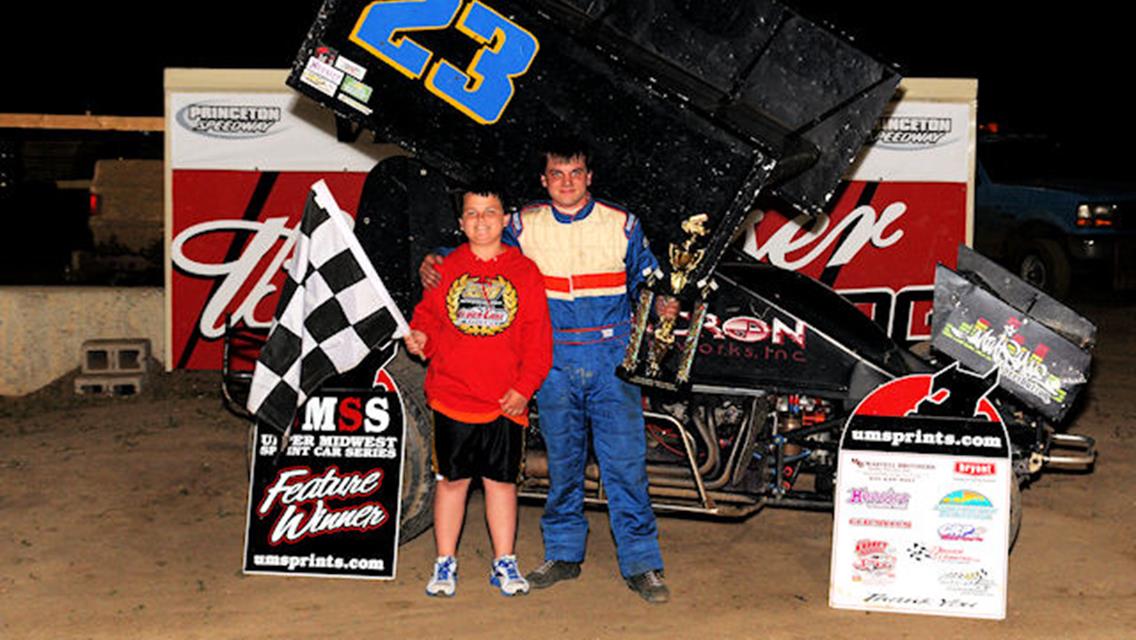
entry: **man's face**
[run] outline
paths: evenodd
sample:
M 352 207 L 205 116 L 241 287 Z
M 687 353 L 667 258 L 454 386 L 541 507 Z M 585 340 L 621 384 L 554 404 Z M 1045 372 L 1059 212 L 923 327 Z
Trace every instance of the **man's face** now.
M 541 183 L 547 190 L 551 200 L 557 209 L 573 212 L 585 203 L 589 195 L 588 191 L 592 178 L 592 173 L 588 168 L 583 157 L 566 158 L 554 156 L 549 156 L 546 160 L 545 170 L 541 177 Z
M 471 245 L 477 246 L 490 245 L 499 242 L 501 238 L 506 219 L 501 200 L 495 195 L 484 196 L 473 193 L 466 193 L 463 197 L 463 205 L 460 220 L 460 225 Z

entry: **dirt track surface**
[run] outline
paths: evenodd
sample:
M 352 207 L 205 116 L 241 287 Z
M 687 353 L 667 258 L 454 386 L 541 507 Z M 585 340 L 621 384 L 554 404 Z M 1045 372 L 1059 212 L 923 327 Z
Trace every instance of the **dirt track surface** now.
M 604 511 L 591 511 L 589 553 L 581 579 L 521 598 L 503 599 L 486 584 L 490 552 L 479 492 L 473 495 L 459 557 L 461 581 L 456 599 L 425 598 L 423 588 L 434 554 L 429 533 L 401 547 L 397 581 L 383 582 L 241 575 L 245 495 L 245 424 L 219 409 L 216 374 L 161 375 L 142 397 L 116 401 L 79 399 L 68 393 L 66 379 L 24 400 L 0 399 L 0 638 L 275 638 L 300 637 L 443 638 L 612 638 L 1131 638 L 1136 636 L 1136 328 L 1131 306 L 1080 306 L 1100 327 L 1102 336 L 1087 404 L 1069 430 L 1097 437 L 1100 459 L 1092 475 L 1043 474 L 1024 494 L 1024 526 L 1010 563 L 1008 619 L 998 622 L 842 611 L 827 607 L 831 518 L 828 514 L 767 510 L 743 522 L 728 523 L 660 517 L 661 539 L 674 601 L 661 607 L 643 604 L 619 579 Z M 540 562 L 539 504 L 521 508 L 518 551 L 523 570 Z

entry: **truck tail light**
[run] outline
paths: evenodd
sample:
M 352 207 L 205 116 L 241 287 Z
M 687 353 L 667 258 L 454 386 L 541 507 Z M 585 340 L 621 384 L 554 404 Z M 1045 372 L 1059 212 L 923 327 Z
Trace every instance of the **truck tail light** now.
M 1080 228 L 1107 228 L 1113 226 L 1113 216 L 1116 206 L 1099 204 L 1095 205 L 1083 204 L 1078 206 L 1076 214 L 1076 226 Z
M 94 216 L 98 215 L 100 211 L 100 207 L 101 199 L 99 195 L 94 193 L 90 193 L 88 205 L 89 205 L 89 216 Z

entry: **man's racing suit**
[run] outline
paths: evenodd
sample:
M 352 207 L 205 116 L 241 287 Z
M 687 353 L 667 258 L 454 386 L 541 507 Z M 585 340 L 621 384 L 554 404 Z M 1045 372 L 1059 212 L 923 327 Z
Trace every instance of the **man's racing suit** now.
M 654 513 L 650 507 L 645 461 L 645 440 L 640 389 L 617 378 L 614 371 L 624 355 L 630 333 L 632 300 L 638 284 L 658 266 L 636 217 L 613 205 L 591 199 L 575 216 L 562 214 L 549 202 L 536 202 L 512 217 L 503 237 L 536 263 L 544 277 L 553 330 L 554 352 L 552 369 L 537 394 L 541 429 L 547 445 L 550 477 L 550 489 L 542 521 L 546 560 L 583 562 L 588 525 L 584 513 L 584 480 L 589 424 L 609 509 L 610 524 L 616 543 L 621 574 L 625 577 L 663 568 Z

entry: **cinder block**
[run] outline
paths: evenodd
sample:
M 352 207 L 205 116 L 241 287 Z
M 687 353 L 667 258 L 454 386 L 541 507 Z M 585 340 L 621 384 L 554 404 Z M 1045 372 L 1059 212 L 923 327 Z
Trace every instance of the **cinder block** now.
M 150 344 L 148 339 L 99 339 L 85 341 L 82 346 L 81 370 L 83 374 L 145 374 L 150 351 Z
M 97 375 L 80 375 L 75 380 L 75 390 L 78 395 L 126 396 L 138 395 L 142 390 L 143 375 Z

